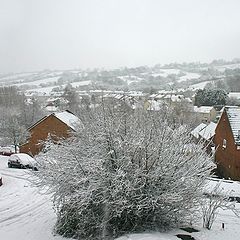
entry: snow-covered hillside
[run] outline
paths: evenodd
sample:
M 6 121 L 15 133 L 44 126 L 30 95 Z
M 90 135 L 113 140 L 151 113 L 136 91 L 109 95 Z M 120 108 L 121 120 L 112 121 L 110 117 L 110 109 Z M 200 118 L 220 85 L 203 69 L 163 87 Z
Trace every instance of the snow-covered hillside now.
M 235 69 L 240 68 L 240 63 L 236 63 L 234 64 L 230 64 L 226 65 L 218 66 L 216 68 L 218 71 L 223 72 L 227 69 L 231 69 L 231 70 Z
M 240 68 L 240 63 L 230 62 L 222 65 L 206 64 L 199 65 L 195 64 L 175 64 L 171 66 L 155 67 L 143 67 L 109 70 L 89 70 L 85 71 L 79 70 L 68 70 L 64 71 L 58 70 L 48 70 L 36 72 L 9 74 L 0 74 L 0 86 L 9 86 L 11 85 L 19 87 L 21 91 L 26 91 L 35 92 L 44 95 L 49 95 L 52 89 L 62 89 L 69 83 L 79 90 L 100 89 L 122 89 L 127 87 L 131 90 L 140 90 L 139 86 L 145 88 L 152 85 L 153 89 L 167 89 L 174 85 L 174 88 L 184 90 L 195 90 L 204 88 L 207 83 L 211 82 L 211 79 L 225 79 L 225 70 L 232 70 Z
M 193 90 L 202 89 L 206 88 L 205 87 L 208 83 L 212 83 L 212 81 L 205 81 L 195 84 L 190 85 L 188 89 Z

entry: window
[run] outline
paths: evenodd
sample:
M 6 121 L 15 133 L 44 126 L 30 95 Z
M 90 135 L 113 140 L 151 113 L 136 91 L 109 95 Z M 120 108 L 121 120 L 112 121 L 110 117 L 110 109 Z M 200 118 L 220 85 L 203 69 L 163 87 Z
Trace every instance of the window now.
M 225 139 L 223 139 L 223 143 L 222 147 L 225 148 L 226 148 L 227 140 Z

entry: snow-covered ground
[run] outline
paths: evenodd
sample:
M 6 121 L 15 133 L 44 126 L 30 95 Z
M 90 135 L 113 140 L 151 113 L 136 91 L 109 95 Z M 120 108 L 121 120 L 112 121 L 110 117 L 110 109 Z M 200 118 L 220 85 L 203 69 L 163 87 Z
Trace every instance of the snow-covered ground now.
M 13 84 L 13 85 L 17 86 L 28 85 L 34 85 L 39 86 L 40 84 L 44 84 L 57 82 L 57 81 L 60 77 L 58 76 L 56 77 L 50 77 L 44 78 L 40 80 L 25 82 Z
M 228 65 L 217 66 L 215 67 L 218 71 L 223 72 L 227 69 L 231 69 L 231 70 L 235 69 L 240 68 L 240 64 L 238 63 L 234 63 L 236 64 L 226 64 Z
M 185 75 L 181 77 L 180 78 L 178 81 L 179 82 L 183 82 L 188 80 L 197 79 L 201 76 L 201 75 L 197 73 L 185 72 L 186 75 Z
M 65 88 L 67 84 L 62 84 L 64 85 L 59 85 L 46 87 L 42 87 L 34 88 L 26 90 L 26 93 L 32 92 L 39 93 L 43 94 L 47 96 L 50 95 L 50 94 L 54 88 L 59 87 L 61 87 L 63 89 Z M 80 82 L 76 82 L 70 83 L 73 87 L 86 86 L 91 84 L 91 81 L 78 81 Z M 45 81 L 41 80 L 41 84 L 42 83 Z M 32 83 L 34 83 L 33 81 Z
M 193 227 L 200 231 L 198 232 L 189 233 L 179 229 L 175 230 L 165 233 L 149 233 L 133 234 L 124 236 L 117 239 L 118 240 L 174 240 L 181 239 L 176 237 L 177 234 L 181 234 L 190 235 L 196 240 L 240 240 L 240 218 L 235 215 L 231 210 L 219 210 L 216 220 L 214 222 L 211 230 L 203 229 L 202 226 L 202 219 L 199 219 L 199 223 L 194 224 Z M 240 182 L 224 180 L 220 180 L 221 182 L 221 189 L 225 192 L 231 192 L 230 196 L 234 196 L 236 197 L 240 196 Z M 218 179 L 209 179 L 207 186 L 209 190 L 213 189 L 219 181 Z M 240 203 L 236 203 L 236 208 L 240 211 Z M 222 227 L 222 223 L 224 223 L 225 227 L 223 231 Z
M 7 163 L 8 157 L 0 156 L 0 174 L 3 178 L 3 186 L 0 187 L 0 239 L 7 240 L 67 240 L 60 236 L 55 236 L 51 233 L 56 220 L 56 216 L 52 208 L 52 205 L 50 197 L 41 193 L 38 188 L 32 186 L 28 180 L 29 176 L 28 172 L 32 170 L 27 170 L 8 168 Z M 178 229 L 165 233 L 150 233 L 132 234 L 120 237 L 116 240 L 177 240 L 176 234 L 189 234 L 197 240 L 236 240 L 240 239 L 240 218 L 236 217 L 231 211 L 225 211 L 221 210 L 210 231 L 202 228 L 200 218 L 198 224 L 193 226 L 201 232 L 190 233 Z M 224 181 L 222 182 L 224 190 L 233 190 L 234 195 L 240 196 L 240 183 L 232 181 Z M 219 181 L 215 179 L 216 180 L 209 180 L 209 186 L 212 187 Z M 221 228 L 222 223 L 225 223 L 225 228 L 223 231 Z M 240 209 L 240 204 L 236 203 L 237 208 Z
M 195 84 L 190 85 L 189 88 L 191 90 L 204 89 L 205 87 L 208 83 L 212 83 L 212 81 L 205 81 L 203 82 L 202 82 Z
M 12 81 L 17 81 L 15 80 L 21 81 L 25 80 L 23 79 L 25 78 L 35 74 L 36 73 L 29 72 L 31 73 L 23 73 L 9 74 L 9 75 L 4 77 L 0 77 L 0 82 L 7 82 L 5 83 Z
M 90 85 L 92 82 L 89 80 L 85 81 L 83 81 L 75 82 L 71 83 L 72 86 L 75 87 L 83 86 Z
M 8 168 L 7 165 L 7 157 L 0 156 L 0 175 L 2 175 L 3 180 L 3 184 L 0 188 L 0 239 L 5 240 L 60 240 L 65 239 L 59 236 L 53 236 L 52 231 L 56 218 L 54 211 L 53 211 L 50 197 L 47 195 L 40 194 L 39 189 L 32 187 L 29 181 L 28 170 Z
M 28 93 L 32 92 L 36 93 L 40 93 L 48 96 L 49 94 L 50 96 L 50 92 L 54 89 L 53 88 L 59 87 L 57 86 L 50 86 L 52 87 L 47 87 L 39 88 L 29 89 L 24 92 Z

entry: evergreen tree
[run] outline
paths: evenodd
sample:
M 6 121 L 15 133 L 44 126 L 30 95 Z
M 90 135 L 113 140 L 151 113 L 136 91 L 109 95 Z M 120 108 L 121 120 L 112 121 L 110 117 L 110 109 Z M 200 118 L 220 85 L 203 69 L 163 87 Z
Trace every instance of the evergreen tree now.
M 198 106 L 210 106 L 221 105 L 225 105 L 228 97 L 226 92 L 224 90 L 220 89 L 200 89 L 196 92 L 195 99 L 195 105 Z

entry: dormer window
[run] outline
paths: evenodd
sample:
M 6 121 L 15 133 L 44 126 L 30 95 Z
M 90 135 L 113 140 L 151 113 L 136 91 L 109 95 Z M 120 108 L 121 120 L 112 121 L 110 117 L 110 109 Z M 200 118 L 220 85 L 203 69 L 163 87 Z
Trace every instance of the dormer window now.
M 223 139 L 223 143 L 222 147 L 225 149 L 227 144 L 227 140 L 225 139 Z

